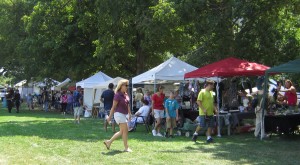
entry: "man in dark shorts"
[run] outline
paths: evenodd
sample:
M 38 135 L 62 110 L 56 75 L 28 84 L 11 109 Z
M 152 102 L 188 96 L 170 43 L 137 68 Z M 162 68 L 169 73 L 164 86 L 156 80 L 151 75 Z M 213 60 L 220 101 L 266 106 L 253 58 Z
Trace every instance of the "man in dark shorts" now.
M 106 90 L 102 93 L 100 101 L 103 103 L 104 103 L 104 109 L 105 113 L 104 124 L 105 131 L 107 131 L 107 125 L 109 124 L 106 119 L 107 119 L 107 118 L 110 113 L 110 111 L 112 107 L 114 97 L 114 93 L 115 94 L 113 90 L 114 84 L 112 83 L 111 82 L 108 86 L 109 89 Z M 111 120 L 112 121 L 110 121 L 112 125 L 112 131 L 115 132 L 115 122 L 113 116 Z
M 207 136 L 207 143 L 213 142 L 213 140 L 211 136 L 212 129 L 214 126 L 214 113 L 217 109 L 214 103 L 214 98 L 212 90 L 213 90 L 214 86 L 214 81 L 208 80 L 206 82 L 206 87 L 200 91 L 197 99 L 197 103 L 199 107 L 199 124 L 193 136 L 192 140 L 196 142 L 198 134 L 201 128 L 205 128 L 208 127 L 206 134 Z

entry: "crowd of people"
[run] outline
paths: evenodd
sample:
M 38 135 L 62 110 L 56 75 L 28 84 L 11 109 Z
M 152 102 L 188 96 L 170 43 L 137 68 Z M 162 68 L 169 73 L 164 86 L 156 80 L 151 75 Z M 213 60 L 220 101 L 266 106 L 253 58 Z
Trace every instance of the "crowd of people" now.
M 42 107 L 42 109 L 46 112 L 47 112 L 51 109 L 59 110 L 63 116 L 67 113 L 71 115 L 74 111 L 74 106 L 73 104 L 75 100 L 73 95 L 77 92 L 62 90 L 64 91 L 55 91 L 57 92 L 51 91 L 51 92 L 47 90 L 47 88 L 42 89 L 40 94 L 30 93 L 28 93 L 23 99 L 21 96 L 18 89 L 8 88 L 6 94 L 5 92 L 3 96 L 1 99 L 3 103 L 3 106 L 8 108 L 8 112 L 10 113 L 12 112 L 12 108 L 15 107 L 16 108 L 16 112 L 19 113 L 20 111 L 20 106 L 22 102 L 26 102 L 27 106 L 29 110 L 33 110 L 37 107 Z
M 22 100 L 20 95 L 19 90 L 15 90 L 12 88 L 8 88 L 7 90 L 8 92 L 4 95 L 3 99 L 2 97 L 1 99 L 4 104 L 4 107 L 5 105 L 8 109 L 8 112 L 11 113 L 12 113 L 12 108 L 15 107 L 16 109 L 16 113 L 19 113 L 20 111 L 20 107 Z
M 155 94 L 148 91 L 144 93 L 142 89 L 138 88 L 134 98 L 135 106 L 137 110 L 134 114 L 130 107 L 130 101 L 128 91 L 129 81 L 124 79 L 119 81 L 117 86 L 114 90 L 114 84 L 110 83 L 107 90 L 102 93 L 100 100 L 104 105 L 104 110 L 105 114 L 104 121 L 104 128 L 106 132 L 109 124 L 112 126 L 112 131 L 114 134 L 110 139 L 103 142 L 107 149 L 110 149 L 111 144 L 119 137 L 122 137 L 124 145 L 124 151 L 129 152 L 133 151 L 129 148 L 128 141 L 128 132 L 134 130 L 137 123 L 142 123 L 146 121 L 150 115 L 154 118 L 154 124 L 152 132 L 153 136 L 172 138 L 174 137 L 174 130 L 177 126 L 179 118 L 179 110 L 183 99 L 178 90 L 172 90 L 167 92 L 168 98 L 164 91 L 164 86 L 159 85 Z M 263 119 L 262 109 L 263 103 L 264 84 L 258 87 L 258 91 L 247 93 L 244 88 L 237 90 L 237 79 L 231 79 L 229 87 L 222 91 L 221 90 L 222 100 L 221 106 L 223 110 L 227 106 L 235 107 L 242 106 L 244 112 L 253 110 L 256 114 L 255 130 L 254 134 L 256 138 L 261 134 L 265 135 L 264 129 L 260 127 Z M 74 123 L 80 124 L 80 117 L 85 107 L 83 101 L 83 90 L 79 85 L 74 92 L 69 91 L 53 92 L 49 93 L 45 87 L 39 97 L 29 94 L 26 99 L 30 111 L 34 109 L 34 98 L 37 97 L 38 102 L 43 105 L 44 112 L 48 112 L 50 106 L 60 109 L 62 114 L 70 113 L 74 113 Z M 197 87 L 198 93 L 192 87 L 190 94 L 195 95 L 190 97 L 190 101 L 196 103 L 199 111 L 198 124 L 191 140 L 196 141 L 200 130 L 207 128 L 206 135 L 206 141 L 209 143 L 213 142 L 212 134 L 212 130 L 215 125 L 215 120 L 214 116 L 218 111 L 216 99 L 214 92 L 216 83 L 211 80 L 206 80 L 204 88 Z M 297 111 L 297 96 L 295 88 L 290 80 L 285 80 L 285 89 L 281 89 L 281 83 L 277 81 L 277 87 L 274 91 L 273 100 L 277 106 L 286 106 L 289 111 Z M 9 114 L 11 113 L 13 105 L 15 105 L 17 114 L 22 100 L 18 90 L 9 89 L 5 97 Z M 271 101 L 269 97 L 265 103 L 268 106 Z M 115 127 L 117 124 L 120 128 L 117 133 Z M 162 129 L 162 125 L 164 125 L 165 130 Z M 161 133 L 165 131 L 165 136 Z M 281 94 L 284 91 L 284 95 Z

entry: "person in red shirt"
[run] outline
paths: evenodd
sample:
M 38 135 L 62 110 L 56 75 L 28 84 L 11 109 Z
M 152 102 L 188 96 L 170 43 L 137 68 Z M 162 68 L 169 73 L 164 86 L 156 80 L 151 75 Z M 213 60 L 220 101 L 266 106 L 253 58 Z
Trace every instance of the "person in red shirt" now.
M 158 136 L 162 137 L 163 136 L 160 132 L 161 124 L 161 119 L 164 118 L 164 102 L 165 94 L 163 92 L 164 87 L 163 86 L 159 86 L 158 88 L 158 92 L 154 94 L 153 93 L 152 100 L 152 115 L 154 115 L 155 121 L 155 126 L 153 130 L 152 131 L 153 136 Z
M 285 100 L 284 103 L 286 103 L 288 106 L 290 111 L 292 111 L 296 110 L 297 106 L 297 96 L 295 87 L 294 87 L 292 82 L 290 81 L 292 80 L 287 80 L 285 81 L 285 85 L 286 89 L 285 90 L 281 90 L 281 92 L 285 92 L 284 99 Z

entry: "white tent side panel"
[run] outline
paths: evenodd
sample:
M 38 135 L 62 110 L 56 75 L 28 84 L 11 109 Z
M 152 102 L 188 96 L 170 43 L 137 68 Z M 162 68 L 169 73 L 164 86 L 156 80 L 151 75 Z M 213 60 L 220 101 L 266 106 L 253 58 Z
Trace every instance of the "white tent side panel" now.
M 88 106 L 90 109 L 93 105 L 94 97 L 94 92 L 93 87 L 98 84 L 103 82 L 111 80 L 112 78 L 100 71 L 101 72 L 99 72 L 88 78 L 77 83 L 76 82 L 76 86 L 82 86 L 80 87 L 84 88 L 84 105 Z
M 94 91 L 93 92 L 94 94 L 93 103 L 101 103 L 100 100 L 101 96 L 104 90 L 105 91 L 107 88 L 108 90 L 108 86 L 111 82 L 112 83 L 114 84 L 114 88 L 115 88 L 120 80 L 124 78 L 118 77 L 117 77 L 113 79 L 99 84 L 93 87 Z
M 84 105 L 88 106 L 89 107 L 93 107 L 93 89 L 91 88 L 88 88 L 84 89 Z

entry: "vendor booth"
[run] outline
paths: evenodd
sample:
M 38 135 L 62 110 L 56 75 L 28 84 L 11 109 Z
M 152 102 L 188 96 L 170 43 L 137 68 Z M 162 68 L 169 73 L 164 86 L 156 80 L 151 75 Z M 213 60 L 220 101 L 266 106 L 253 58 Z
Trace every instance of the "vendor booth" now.
M 182 61 L 179 59 L 175 57 L 171 57 L 171 58 L 159 65 L 153 68 L 148 71 L 141 74 L 137 76 L 132 78 L 132 87 L 133 89 L 133 85 L 138 84 L 149 85 L 147 86 L 152 85 L 153 92 L 157 91 L 156 90 L 156 85 L 159 84 L 164 84 L 164 85 L 168 84 L 172 86 L 172 87 L 167 87 L 170 89 L 166 89 L 169 90 L 171 89 L 169 88 L 175 87 L 172 85 L 176 82 L 180 82 L 184 81 L 184 74 L 191 71 L 195 70 L 197 68 L 187 63 Z
M 159 65 L 153 68 L 148 71 L 141 74 L 137 76 L 132 78 L 132 87 L 133 89 L 133 85 L 137 84 L 148 85 L 152 85 L 153 92 L 157 91 L 156 90 L 156 85 L 158 84 L 162 84 L 166 85 L 168 84 L 172 86 L 172 87 L 166 87 L 169 88 L 175 87 L 172 85 L 176 82 L 180 82 L 184 81 L 184 74 L 191 71 L 195 70 L 197 68 L 187 63 L 182 61 L 179 59 L 175 57 L 171 57 L 171 58 Z
M 78 86 L 82 86 L 80 87 L 84 88 L 84 105 L 89 106 L 87 107 L 92 107 L 93 105 L 93 99 L 94 95 L 93 90 L 94 92 L 93 88 L 94 86 L 103 82 L 105 82 L 112 79 L 112 78 L 100 71 L 94 75 L 88 78 L 76 83 L 76 87 Z
M 277 132 L 282 133 L 291 133 L 295 131 L 298 127 L 300 124 L 300 116 L 299 112 L 293 112 L 293 113 L 286 114 L 270 115 L 265 116 L 264 119 L 262 123 L 262 128 L 265 128 L 265 132 L 269 132 L 273 133 Z M 267 80 L 269 75 L 271 74 L 286 73 L 300 73 L 300 59 L 296 59 L 296 60 L 288 62 L 278 66 L 276 66 L 267 70 L 266 71 L 265 76 L 265 80 Z M 266 95 L 268 94 L 264 93 L 264 102 L 265 104 Z M 299 97 L 298 99 L 298 105 L 299 103 Z M 265 87 L 265 92 L 266 90 L 266 85 Z M 265 108 L 263 108 L 264 112 Z M 298 110 L 299 111 L 299 107 Z
M 131 91 L 132 95 L 131 96 L 133 95 L 133 89 L 134 85 L 143 85 L 143 87 L 148 89 L 148 91 L 155 92 L 156 90 L 156 85 L 159 84 L 163 84 L 165 88 L 165 92 L 168 96 L 168 91 L 177 89 L 179 90 L 181 86 L 181 82 L 185 81 L 184 80 L 184 74 L 191 71 L 195 70 L 197 68 L 175 57 L 172 57 L 168 59 L 168 60 L 144 73 L 132 78 L 132 82 Z M 131 97 L 131 108 L 134 112 L 133 104 L 133 100 Z M 183 97 L 182 93 L 180 96 Z
M 238 59 L 231 57 L 222 60 L 205 66 L 191 72 L 185 74 L 184 77 L 187 78 L 206 78 L 215 77 L 224 78 L 238 76 L 260 76 L 264 75 L 266 70 L 270 68 L 267 66 L 252 62 L 249 62 L 245 60 Z M 218 108 L 217 119 L 219 124 L 220 122 L 220 112 L 219 101 L 220 103 L 219 94 L 219 84 L 220 82 L 218 78 L 217 81 L 217 96 Z M 220 131 L 220 124 L 218 127 L 218 136 L 221 136 Z M 245 115 L 254 117 L 254 111 L 253 114 Z

